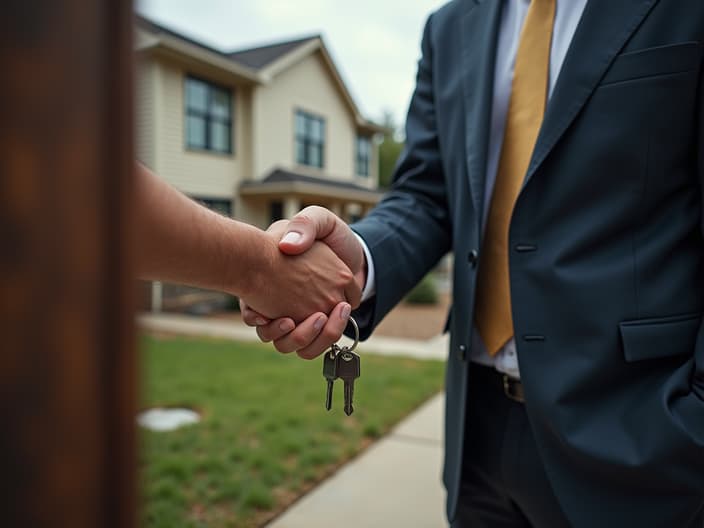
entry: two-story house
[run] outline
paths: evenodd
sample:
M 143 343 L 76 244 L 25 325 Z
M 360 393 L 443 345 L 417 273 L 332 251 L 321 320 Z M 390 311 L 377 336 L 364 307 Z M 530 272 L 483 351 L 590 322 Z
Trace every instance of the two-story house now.
M 321 37 L 317 35 L 239 51 L 226 52 L 212 48 L 138 16 L 135 29 L 136 67 L 136 147 L 138 159 L 181 191 L 217 211 L 263 228 L 279 218 L 289 218 L 305 206 L 315 204 L 325 206 L 349 222 L 358 219 L 380 199 L 378 188 L 378 151 L 374 136 L 384 130 L 363 117 L 343 81 Z M 161 288 L 152 293 L 152 304 L 161 304 Z
M 136 100 L 137 148 L 138 158 L 181 191 L 230 216 L 263 227 L 276 219 L 289 217 L 308 204 L 323 205 L 349 221 L 360 217 L 379 200 L 377 149 L 373 136 L 384 130 L 362 117 L 319 35 L 240 51 L 226 52 L 213 49 L 140 17 L 136 23 L 137 75 Z

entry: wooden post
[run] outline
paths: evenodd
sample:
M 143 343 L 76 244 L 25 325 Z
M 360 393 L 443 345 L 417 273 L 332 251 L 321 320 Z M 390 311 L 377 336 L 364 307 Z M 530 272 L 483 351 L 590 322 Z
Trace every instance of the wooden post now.
M 135 527 L 135 449 L 134 416 L 136 396 L 129 205 L 132 182 L 132 4 L 125 0 L 4 0 L 0 20 L 0 196 L 0 498 L 0 525 L 15 527 Z

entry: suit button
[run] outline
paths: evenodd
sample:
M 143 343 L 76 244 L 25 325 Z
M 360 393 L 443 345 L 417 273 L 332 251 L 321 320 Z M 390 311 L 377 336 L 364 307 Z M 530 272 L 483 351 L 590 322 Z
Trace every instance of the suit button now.
M 472 268 L 476 268 L 478 260 L 478 252 L 476 249 L 472 249 L 468 254 L 467 259 Z
M 463 344 L 459 344 L 457 348 L 458 354 L 461 361 L 465 361 L 466 360 L 467 352 L 467 346 Z

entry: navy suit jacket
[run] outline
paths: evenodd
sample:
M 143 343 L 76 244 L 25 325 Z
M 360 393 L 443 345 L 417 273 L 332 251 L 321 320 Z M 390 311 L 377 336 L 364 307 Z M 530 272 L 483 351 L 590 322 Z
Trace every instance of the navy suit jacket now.
M 554 88 L 510 226 L 510 274 L 513 318 L 528 416 L 551 484 L 569 521 L 576 527 L 684 526 L 704 508 L 704 243 L 702 231 L 704 164 L 702 65 L 704 34 L 704 3 L 699 0 L 589 0 Z M 376 268 L 376 294 L 355 313 L 365 338 L 385 314 L 449 251 L 455 252 L 450 354 L 447 365 L 446 452 L 444 472 L 449 520 L 455 517 L 465 435 L 473 435 L 473 424 L 464 421 L 473 315 L 477 270 L 481 263 L 481 224 L 495 50 L 501 0 L 454 0 L 430 16 L 424 32 L 416 86 L 407 118 L 407 145 L 399 161 L 392 190 L 366 218 L 352 226 L 368 243 Z

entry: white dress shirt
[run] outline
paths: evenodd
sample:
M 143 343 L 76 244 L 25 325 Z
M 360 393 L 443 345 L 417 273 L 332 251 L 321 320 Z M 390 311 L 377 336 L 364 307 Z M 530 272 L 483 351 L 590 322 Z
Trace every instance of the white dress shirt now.
M 497 43 L 489 140 L 482 226 L 485 226 L 490 205 L 503 141 L 516 55 L 522 27 L 531 0 L 504 0 Z M 548 98 L 551 96 L 566 54 L 586 4 L 588 0 L 557 0 L 551 47 L 549 77 Z M 493 357 L 488 354 L 476 327 L 473 333 L 471 352 L 471 360 L 484 365 L 493 366 L 499 371 L 516 378 L 520 377 L 515 341 L 513 338 Z M 359 236 L 367 259 L 368 273 L 362 299 L 366 300 L 374 295 L 374 264 L 367 246 Z

